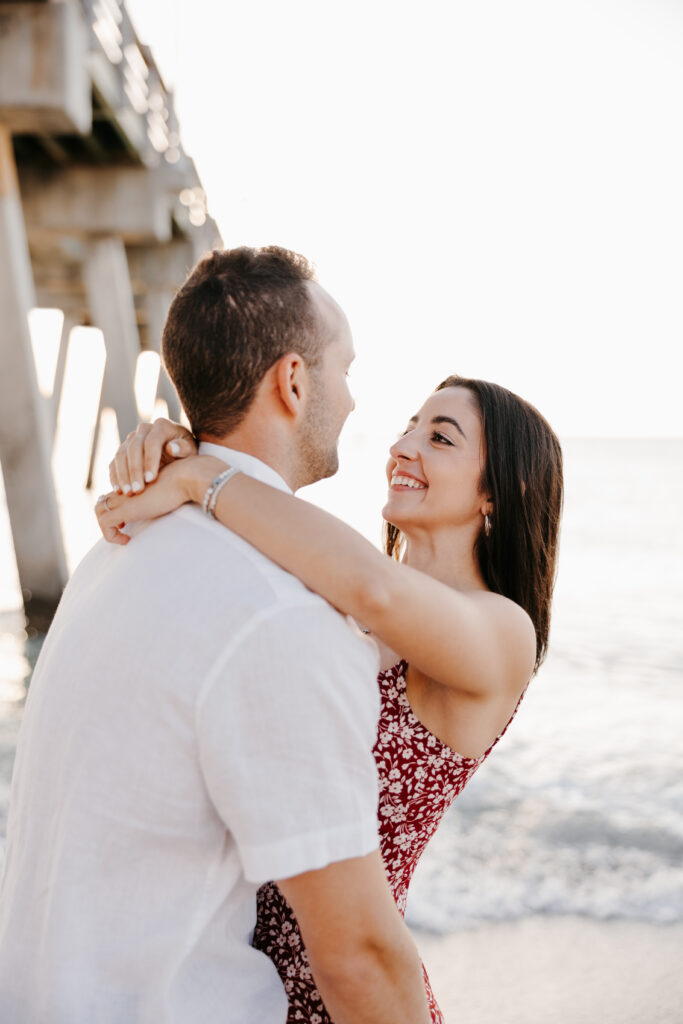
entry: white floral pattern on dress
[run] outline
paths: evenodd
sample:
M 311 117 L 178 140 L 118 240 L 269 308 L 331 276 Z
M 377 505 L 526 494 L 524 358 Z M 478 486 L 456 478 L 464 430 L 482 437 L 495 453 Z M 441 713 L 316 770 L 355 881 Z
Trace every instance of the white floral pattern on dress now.
M 402 661 L 378 676 L 381 699 L 381 709 L 374 755 L 377 763 L 380 795 L 378 811 L 380 846 L 390 886 L 401 914 L 405 914 L 409 884 L 418 861 L 448 808 L 505 732 L 507 726 L 480 758 L 467 758 L 452 750 L 426 729 L 412 712 L 406 694 L 407 663 Z M 279 973 L 289 1000 L 288 1024 L 332 1024 L 314 982 L 307 954 L 291 909 L 275 884 L 270 882 L 259 889 L 257 923 L 252 944 L 272 959 Z M 433 1024 L 446 1024 L 434 996 L 426 970 L 422 967 Z

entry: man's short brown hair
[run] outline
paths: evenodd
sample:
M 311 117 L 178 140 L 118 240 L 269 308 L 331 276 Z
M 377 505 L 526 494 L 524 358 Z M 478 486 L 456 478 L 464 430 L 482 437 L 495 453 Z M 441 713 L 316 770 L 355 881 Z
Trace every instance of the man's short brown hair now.
M 306 284 L 314 279 L 314 269 L 305 257 L 275 245 L 258 249 L 245 247 L 211 252 L 198 263 L 171 303 L 163 334 L 162 351 L 164 365 L 175 386 L 194 433 L 223 436 L 236 427 L 246 413 L 266 372 L 281 357 L 292 350 L 298 352 L 309 366 L 315 367 L 321 355 L 320 326 Z

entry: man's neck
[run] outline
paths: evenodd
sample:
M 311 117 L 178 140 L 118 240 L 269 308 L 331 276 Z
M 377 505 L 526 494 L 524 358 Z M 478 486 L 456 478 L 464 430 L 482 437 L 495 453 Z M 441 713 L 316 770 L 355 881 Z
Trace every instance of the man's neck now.
M 296 473 L 292 470 L 291 458 L 287 458 L 280 445 L 267 445 L 263 443 L 263 437 L 254 436 L 253 431 L 247 431 L 239 428 L 229 433 L 221 436 L 204 433 L 198 435 L 199 440 L 238 451 L 257 459 L 275 471 L 285 482 L 293 492 L 297 487 Z

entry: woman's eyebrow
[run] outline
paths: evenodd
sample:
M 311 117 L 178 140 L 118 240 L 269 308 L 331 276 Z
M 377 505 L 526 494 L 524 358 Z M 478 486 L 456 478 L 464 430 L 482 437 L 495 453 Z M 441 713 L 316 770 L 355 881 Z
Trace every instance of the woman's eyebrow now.
M 458 430 L 465 440 L 467 440 L 466 434 L 456 419 L 448 416 L 437 416 L 431 419 L 432 424 L 450 423 Z

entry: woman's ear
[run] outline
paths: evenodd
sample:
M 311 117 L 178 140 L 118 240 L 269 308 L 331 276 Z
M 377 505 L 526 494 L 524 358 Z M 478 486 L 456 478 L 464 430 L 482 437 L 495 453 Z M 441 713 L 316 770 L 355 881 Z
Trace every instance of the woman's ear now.
M 482 516 L 487 516 L 492 517 L 494 512 L 494 506 L 493 501 L 489 498 L 487 498 L 481 507 L 481 512 Z
M 275 368 L 276 389 L 283 404 L 291 416 L 296 417 L 303 411 L 308 391 L 308 371 L 303 359 L 297 352 L 291 352 L 281 357 Z

